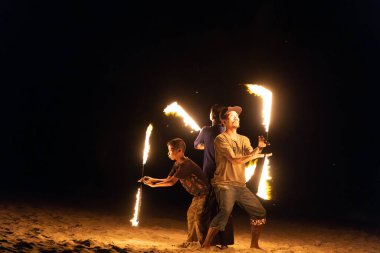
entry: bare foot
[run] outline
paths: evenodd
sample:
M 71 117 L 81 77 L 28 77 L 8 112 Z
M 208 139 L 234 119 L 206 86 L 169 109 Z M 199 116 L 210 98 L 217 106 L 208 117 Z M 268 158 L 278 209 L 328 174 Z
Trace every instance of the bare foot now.
M 251 245 L 250 248 L 261 250 L 261 251 L 266 252 L 265 250 L 259 247 L 259 245 Z

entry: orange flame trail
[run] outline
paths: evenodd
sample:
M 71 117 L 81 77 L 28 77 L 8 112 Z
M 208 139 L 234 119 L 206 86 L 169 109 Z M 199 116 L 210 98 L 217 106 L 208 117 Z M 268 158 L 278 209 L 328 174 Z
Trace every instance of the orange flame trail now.
M 137 192 L 136 197 L 136 201 L 134 209 L 134 215 L 132 219 L 130 221 L 132 224 L 132 226 L 138 226 L 139 222 L 139 214 L 141 205 L 142 187 L 141 185 Z M 150 123 L 146 131 L 146 135 L 144 149 L 143 154 L 143 158 L 142 177 L 144 173 L 144 166 L 147 160 L 150 149 L 150 146 L 149 141 L 153 127 Z
M 248 182 L 251 178 L 254 175 L 257 164 L 257 160 L 253 160 L 255 161 L 250 161 L 246 167 L 245 168 L 245 181 Z
M 188 114 L 177 102 L 173 102 L 164 109 L 164 113 L 167 115 L 171 115 L 172 114 L 176 116 L 182 117 L 185 124 L 185 126 L 190 126 L 193 131 L 200 131 L 201 129 L 199 126 Z
M 151 125 L 150 123 L 146 131 L 146 135 L 144 148 L 143 155 L 143 164 L 144 166 L 147 160 L 150 149 L 149 138 L 150 140 L 151 133 L 153 129 L 152 123 Z
M 268 134 L 269 129 L 271 112 L 272 98 L 272 92 L 269 90 L 263 87 L 256 84 L 246 84 L 249 93 L 252 94 L 252 93 L 263 98 L 263 109 L 262 113 L 263 121 L 263 125 L 265 126 L 265 130 Z
M 141 187 L 139 187 L 136 196 L 136 200 L 134 210 L 134 215 L 132 219 L 130 221 L 132 224 L 132 226 L 138 226 L 139 222 L 138 216 L 139 218 L 139 212 L 141 204 Z
M 268 136 L 270 121 L 272 101 L 272 92 L 262 86 L 255 84 L 246 84 L 249 93 L 259 96 L 263 99 L 263 109 L 262 113 L 263 123 L 265 130 L 267 134 L 267 140 Z M 269 158 L 266 154 L 265 157 L 261 176 L 259 184 L 258 191 L 257 195 L 262 198 L 268 200 L 272 198 L 270 193 L 271 189 L 269 180 L 271 179 L 269 168 Z
M 269 181 L 271 178 L 271 176 L 269 174 L 269 167 L 270 169 L 269 162 L 269 157 L 267 156 L 265 156 L 262 173 L 261 176 L 258 189 L 257 195 L 262 198 L 265 199 L 270 200 L 271 198 L 271 187 L 269 183 Z

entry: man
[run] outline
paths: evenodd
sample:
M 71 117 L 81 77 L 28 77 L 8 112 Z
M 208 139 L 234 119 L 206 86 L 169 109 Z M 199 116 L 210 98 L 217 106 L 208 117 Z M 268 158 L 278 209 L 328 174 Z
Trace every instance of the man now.
M 210 183 L 214 176 L 215 168 L 215 158 L 214 141 L 217 135 L 225 131 L 225 127 L 221 123 L 219 116 L 221 110 L 224 107 L 215 103 L 211 108 L 210 113 L 210 120 L 213 124 L 210 126 L 204 126 L 199 133 L 194 143 L 194 147 L 199 150 L 204 150 L 203 167 L 203 171 L 207 177 Z M 220 248 L 223 249 L 228 248 L 227 244 L 228 246 L 234 244 L 234 234 L 232 221 L 232 217 L 230 216 L 224 231 L 220 231 L 212 240 L 211 245 L 220 245 Z M 208 201 L 205 209 L 205 213 L 207 221 L 207 224 L 203 224 L 208 227 L 210 223 L 212 218 L 217 214 L 218 210 L 218 205 L 216 201 L 215 195 L 212 189 L 211 190 Z
M 261 204 L 258 198 L 246 187 L 245 180 L 245 162 L 264 156 L 259 154 L 266 145 L 263 138 L 259 137 L 257 149 L 252 148 L 250 141 L 247 137 L 237 133 L 237 129 L 241 126 L 239 116 L 242 112 L 242 108 L 237 106 L 223 108 L 220 113 L 220 118 L 227 130 L 223 133 L 219 134 L 214 141 L 215 151 L 216 171 L 212 183 L 219 206 L 219 212 L 213 219 L 211 223 L 205 240 L 202 247 L 209 248 L 213 238 L 218 232 L 224 230 L 229 217 L 233 209 L 235 202 L 245 209 L 250 218 L 251 230 L 251 248 L 260 248 L 258 242 L 263 226 L 266 222 L 266 211 Z
M 215 103 L 211 108 L 209 117 L 212 124 L 211 126 L 204 126 L 199 133 L 194 143 L 194 148 L 204 151 L 203 166 L 203 171 L 208 179 L 210 180 L 214 177 L 215 167 L 215 158 L 214 141 L 217 135 L 225 131 L 225 127 L 221 123 L 219 116 L 220 112 L 223 107 Z
M 170 187 L 177 183 L 179 180 L 184 188 L 193 196 L 191 204 L 187 210 L 188 236 L 186 242 L 181 245 L 181 247 L 189 247 L 192 243 L 196 243 L 202 245 L 206 231 L 202 225 L 204 217 L 204 209 L 209 189 L 209 185 L 206 177 L 199 166 L 189 158 L 185 156 L 186 146 L 185 142 L 178 137 L 167 142 L 168 151 L 168 155 L 171 160 L 175 161 L 171 170 L 167 177 L 162 179 L 154 178 L 146 176 L 142 177 L 139 181 L 151 187 Z

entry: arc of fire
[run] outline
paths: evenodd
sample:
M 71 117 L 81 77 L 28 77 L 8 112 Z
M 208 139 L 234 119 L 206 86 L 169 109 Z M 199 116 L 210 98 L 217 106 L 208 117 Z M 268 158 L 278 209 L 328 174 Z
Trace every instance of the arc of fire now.
M 185 124 L 185 126 L 191 126 L 189 127 L 193 130 L 191 131 L 200 131 L 201 129 L 199 126 L 189 115 L 177 102 L 172 102 L 174 103 L 169 104 L 164 110 L 165 115 L 172 115 L 182 117 Z
M 267 137 L 267 141 L 268 140 L 271 111 L 272 101 L 272 92 L 262 86 L 255 84 L 246 84 L 247 90 L 250 94 L 253 94 L 262 98 L 263 102 L 263 108 L 262 113 L 263 123 Z M 262 198 L 267 200 L 271 199 L 271 188 L 270 183 L 271 177 L 270 175 L 269 156 L 265 154 L 264 158 L 264 162 L 261 176 L 259 184 L 257 195 Z
M 132 219 L 130 221 L 132 224 L 132 226 L 138 226 L 139 222 L 139 216 L 141 207 L 142 195 L 142 185 L 140 185 L 136 194 L 136 200 L 134 208 L 134 215 Z M 146 161 L 147 161 L 150 149 L 150 144 L 149 142 L 151 134 L 153 128 L 152 124 L 149 124 L 148 128 L 147 126 L 145 141 L 143 155 L 142 174 L 142 178 L 144 174 L 144 168 Z

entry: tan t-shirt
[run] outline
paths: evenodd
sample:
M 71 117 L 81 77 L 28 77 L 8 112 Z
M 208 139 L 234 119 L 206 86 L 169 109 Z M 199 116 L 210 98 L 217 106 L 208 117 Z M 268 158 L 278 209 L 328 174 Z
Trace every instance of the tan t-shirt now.
M 245 163 L 239 164 L 231 163 L 228 159 L 228 157 L 234 158 L 238 158 L 248 154 L 253 151 L 253 149 L 248 138 L 245 136 L 237 134 L 235 139 L 231 138 L 227 133 L 221 133 L 216 137 L 214 142 L 215 152 L 215 156 L 216 168 L 212 184 L 223 184 L 239 186 L 244 186 L 246 181 L 245 180 Z

